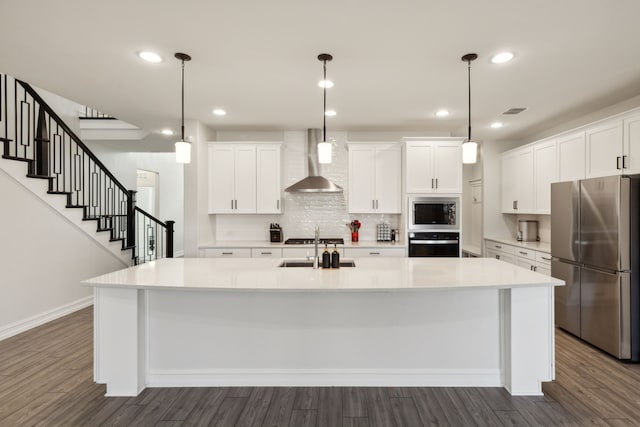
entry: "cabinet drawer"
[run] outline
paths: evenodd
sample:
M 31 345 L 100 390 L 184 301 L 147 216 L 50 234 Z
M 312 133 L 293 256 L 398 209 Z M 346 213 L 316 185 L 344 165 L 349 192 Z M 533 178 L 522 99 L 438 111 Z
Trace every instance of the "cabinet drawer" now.
M 528 260 L 535 261 L 536 257 L 536 251 L 534 250 L 522 248 L 515 248 L 515 255 L 519 257 L 519 258 L 523 258 Z
M 204 255 L 206 257 L 227 257 L 250 258 L 251 256 L 251 248 L 210 248 L 205 250 Z
M 536 252 L 536 256 L 535 261 L 538 263 L 543 264 L 550 265 L 551 259 L 551 255 L 547 253 L 543 252 Z
M 282 248 L 251 248 L 251 258 L 282 258 Z
M 491 249 L 496 251 L 500 251 L 509 254 L 514 254 L 516 250 L 516 248 L 512 246 L 505 244 L 489 240 L 486 240 L 486 247 L 487 249 Z
M 344 248 L 344 256 L 347 258 L 374 257 L 405 257 L 405 250 L 402 246 L 402 248 Z

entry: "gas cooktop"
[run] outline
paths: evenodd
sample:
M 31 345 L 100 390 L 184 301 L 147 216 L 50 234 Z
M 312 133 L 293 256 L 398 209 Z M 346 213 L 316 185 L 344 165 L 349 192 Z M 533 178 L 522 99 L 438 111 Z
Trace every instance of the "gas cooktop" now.
M 289 238 L 283 243 L 295 245 L 314 244 L 314 238 Z M 320 238 L 319 240 L 320 244 L 326 244 L 330 245 L 337 244 L 344 244 L 344 238 Z

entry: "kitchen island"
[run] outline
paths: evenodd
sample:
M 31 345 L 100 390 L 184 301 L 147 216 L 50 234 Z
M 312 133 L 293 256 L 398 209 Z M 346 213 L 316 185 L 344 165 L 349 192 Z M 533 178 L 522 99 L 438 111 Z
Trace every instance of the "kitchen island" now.
M 107 396 L 135 396 L 146 387 L 209 386 L 503 386 L 513 395 L 541 395 L 541 383 L 554 378 L 553 288 L 564 282 L 491 258 L 355 258 L 355 267 L 332 270 L 279 267 L 281 259 L 193 259 L 163 259 L 83 281 L 83 285 L 95 287 L 94 380 L 107 385 Z

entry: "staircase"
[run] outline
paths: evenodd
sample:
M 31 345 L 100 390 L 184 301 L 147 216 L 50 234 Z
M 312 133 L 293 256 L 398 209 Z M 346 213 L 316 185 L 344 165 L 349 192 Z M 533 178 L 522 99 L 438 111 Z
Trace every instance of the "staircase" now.
M 93 223 L 94 234 L 108 234 L 106 245 L 111 249 L 117 247 L 133 265 L 164 257 L 173 257 L 173 221 L 161 221 L 135 206 L 135 191 L 126 189 L 38 94 L 29 84 L 0 73 L 0 143 L 3 147 L 3 159 L 15 161 L 13 165 L 0 164 L 3 170 L 36 194 L 42 186 L 30 181 L 39 180 L 45 182 L 46 194 L 62 196 L 63 206 L 56 200 L 45 200 L 57 210 L 75 210 L 81 214 L 66 213 L 67 218 L 79 217 L 80 221 Z M 83 230 L 85 225 L 78 224 Z

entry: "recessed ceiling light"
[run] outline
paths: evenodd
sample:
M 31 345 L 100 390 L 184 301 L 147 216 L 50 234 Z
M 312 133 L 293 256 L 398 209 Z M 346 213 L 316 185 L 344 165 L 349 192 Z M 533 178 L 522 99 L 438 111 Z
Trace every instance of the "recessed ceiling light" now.
M 227 114 L 225 110 L 219 109 L 214 109 L 213 112 L 214 115 L 221 116 L 225 116 Z
M 335 116 L 337 114 L 335 110 L 326 110 L 325 113 L 326 116 Z
M 173 131 L 170 129 L 164 129 L 160 132 L 164 135 L 173 135 Z
M 491 58 L 491 62 L 495 64 L 499 64 L 507 62 L 513 59 L 515 55 L 511 52 L 502 52 L 495 55 Z
M 442 110 L 439 110 L 434 114 L 438 117 L 445 117 L 449 115 L 449 111 L 444 109 L 440 109 Z
M 321 80 L 318 84 L 319 87 L 324 88 L 330 88 L 334 86 L 334 84 L 332 81 L 328 80 Z
M 491 124 L 491 128 L 496 129 L 503 127 L 503 123 L 501 122 L 495 122 Z
M 138 53 L 138 56 L 142 59 L 148 62 L 157 63 L 162 62 L 162 57 L 159 55 L 153 52 L 147 51 L 142 51 Z

